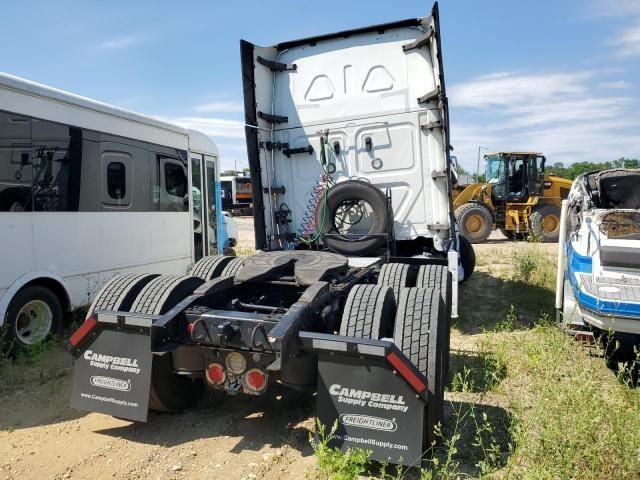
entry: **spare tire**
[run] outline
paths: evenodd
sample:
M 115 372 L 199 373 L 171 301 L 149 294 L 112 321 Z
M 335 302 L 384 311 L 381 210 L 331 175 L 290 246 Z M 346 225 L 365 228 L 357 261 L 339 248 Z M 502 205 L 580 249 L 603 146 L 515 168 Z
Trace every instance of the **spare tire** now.
M 316 213 L 316 224 L 320 233 L 324 235 L 323 240 L 326 246 L 334 252 L 349 256 L 366 255 L 371 253 L 383 246 L 386 242 L 386 236 L 388 232 L 387 203 L 386 197 L 380 189 L 373 185 L 360 180 L 349 180 L 337 184 L 330 188 L 327 195 L 326 204 L 320 203 Z M 358 232 L 359 238 L 350 238 L 343 235 L 336 223 L 336 219 L 340 211 L 344 212 L 347 205 L 352 205 L 351 209 L 358 209 L 360 213 L 360 219 L 349 224 L 353 225 L 360 222 L 366 214 L 370 225 L 364 233 Z M 361 204 L 368 204 L 370 208 L 365 213 Z

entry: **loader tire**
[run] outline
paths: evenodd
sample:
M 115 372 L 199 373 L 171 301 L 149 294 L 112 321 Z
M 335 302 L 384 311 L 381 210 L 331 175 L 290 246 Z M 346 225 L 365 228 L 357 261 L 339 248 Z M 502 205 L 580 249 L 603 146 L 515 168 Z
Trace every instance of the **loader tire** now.
M 465 236 L 471 243 L 483 243 L 487 240 L 491 233 L 493 228 L 493 216 L 490 209 L 482 203 L 466 203 L 459 207 L 455 211 L 455 215 L 461 234 Z
M 224 269 L 230 261 L 235 258 L 231 256 L 221 255 L 205 256 L 197 262 L 190 273 L 193 276 L 201 278 L 206 281 L 219 277 Z
M 107 310 L 128 312 L 137 297 L 143 288 L 160 274 L 140 274 L 132 273 L 130 274 L 123 274 L 115 276 L 105 284 L 96 296 L 89 308 L 86 315 L 87 319 L 92 316 L 95 310 Z
M 188 296 L 192 294 L 198 287 L 204 283 L 204 280 L 198 277 L 189 276 L 167 275 L 163 275 L 155 278 L 144 287 L 136 298 L 130 310 L 132 312 L 153 315 L 162 315 Z
M 443 351 L 444 367 L 445 377 L 448 373 L 449 368 L 450 346 L 451 318 L 452 290 L 451 285 L 452 279 L 447 267 L 448 266 L 431 264 L 421 266 L 417 276 L 416 287 L 420 288 L 431 289 L 436 288 L 440 290 L 442 299 L 445 306 L 445 315 L 444 342 L 445 347 Z
M 393 324 L 396 304 L 391 287 L 367 284 L 358 284 L 353 287 L 349 293 L 343 312 L 339 333 L 343 336 L 371 339 L 390 338 L 393 333 Z
M 458 235 L 459 245 L 459 255 L 460 263 L 463 267 L 464 273 L 463 277 L 461 281 L 464 282 L 471 276 L 474 271 L 476 262 L 476 258 L 474 249 L 472 245 L 467 238 L 462 235 Z
M 387 214 L 387 200 L 383 192 L 377 187 L 369 183 L 359 180 L 349 180 L 337 184 L 330 188 L 327 194 L 326 207 L 322 204 L 316 211 L 316 223 L 322 235 L 329 234 L 333 236 L 323 236 L 323 242 L 331 251 L 348 256 L 354 256 L 370 254 L 383 246 L 387 240 L 386 236 L 389 228 Z M 341 237 L 335 223 L 336 214 L 339 208 L 344 202 L 361 200 L 369 204 L 372 210 L 373 222 L 367 234 L 356 240 Z
M 425 422 L 425 443 L 423 450 L 428 450 L 437 439 L 436 427 L 442 420 L 444 397 L 444 388 L 445 378 L 443 361 L 445 345 L 444 332 L 446 321 L 446 308 L 442 299 L 442 294 L 439 288 L 426 289 L 416 288 L 402 288 L 397 310 L 394 334 L 394 343 L 427 379 L 427 393 L 428 397 Z
M 561 212 L 560 208 L 554 205 L 542 205 L 544 206 L 537 207 L 531 214 L 529 218 L 530 230 L 535 236 L 545 243 L 553 243 L 558 241 L 560 229 L 560 220 Z
M 154 354 L 152 366 L 148 409 L 160 412 L 178 412 L 186 409 L 192 406 L 201 396 L 204 390 L 204 382 L 195 380 L 173 373 L 173 370 L 170 353 L 160 355 Z
M 244 258 L 240 257 L 232 259 L 225 267 L 220 275 L 221 277 L 230 276 L 235 276 L 239 271 L 242 267 L 244 263 Z
M 400 289 L 409 286 L 409 265 L 400 263 L 386 263 L 381 267 L 377 284 L 381 286 L 388 286 L 392 288 L 396 302 L 399 297 Z

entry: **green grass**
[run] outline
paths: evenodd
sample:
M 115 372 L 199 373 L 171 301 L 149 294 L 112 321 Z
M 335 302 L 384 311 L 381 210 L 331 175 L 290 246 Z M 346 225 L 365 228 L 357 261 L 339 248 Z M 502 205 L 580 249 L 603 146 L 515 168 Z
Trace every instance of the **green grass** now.
M 68 375 L 71 369 L 71 357 L 65 349 L 65 341 L 55 336 L 49 338 L 43 342 L 15 352 L 10 355 L 6 350 L 0 352 L 0 393 L 14 390 L 28 383 L 44 383 Z
M 511 337 L 507 341 L 498 337 L 490 339 L 507 360 L 509 372 L 503 387 L 510 397 L 509 405 L 517 420 L 512 429 L 514 441 L 505 476 L 513 478 L 574 478 L 589 479 L 640 478 L 640 393 L 617 381 L 613 373 L 606 368 L 604 360 L 562 333 L 553 325 L 538 327 Z

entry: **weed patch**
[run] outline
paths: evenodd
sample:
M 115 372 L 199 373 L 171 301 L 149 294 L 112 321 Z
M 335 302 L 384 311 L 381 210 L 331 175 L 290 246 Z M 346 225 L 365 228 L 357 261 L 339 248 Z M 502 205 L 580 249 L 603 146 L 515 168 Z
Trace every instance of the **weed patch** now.
M 529 478 L 572 478 L 591 479 L 614 478 L 638 478 L 640 474 L 640 393 L 617 382 L 607 369 L 602 359 L 593 357 L 586 349 L 553 327 L 540 326 L 522 334 L 514 335 L 509 342 L 500 341 L 496 345 L 508 359 L 509 370 L 505 385 L 509 392 L 510 405 L 518 420 L 512 427 L 514 447 L 505 473 L 506 477 Z

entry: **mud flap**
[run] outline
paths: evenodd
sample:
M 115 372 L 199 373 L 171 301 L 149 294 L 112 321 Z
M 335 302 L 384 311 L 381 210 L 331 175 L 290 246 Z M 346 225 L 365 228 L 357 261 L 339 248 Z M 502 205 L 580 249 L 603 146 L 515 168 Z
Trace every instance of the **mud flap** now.
M 147 417 L 152 363 L 151 339 L 150 335 L 152 319 L 96 312 L 71 338 L 72 352 L 75 358 L 71 407 L 101 413 L 137 421 L 146 421 Z M 85 328 L 85 333 L 80 330 L 91 320 L 93 326 Z
M 305 332 L 301 332 L 300 336 L 306 349 L 316 352 L 318 356 L 318 376 L 316 410 L 316 418 L 328 431 L 336 427 L 330 445 L 345 451 L 350 447 L 370 450 L 372 460 L 398 464 L 419 466 L 424 453 L 423 443 L 426 402 L 426 379 L 397 348 L 393 343 L 386 341 L 369 340 Z

